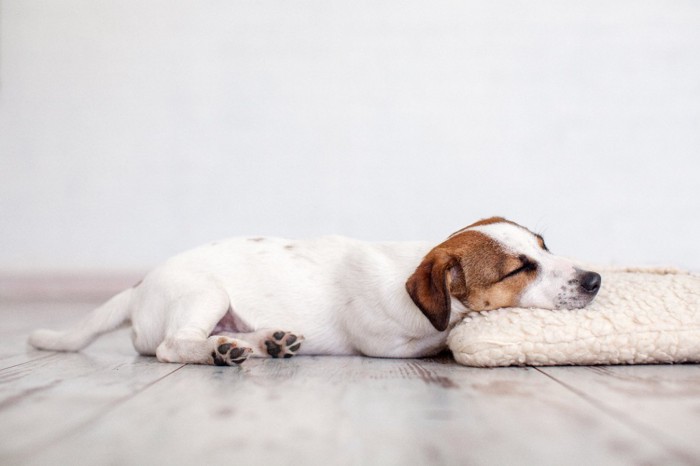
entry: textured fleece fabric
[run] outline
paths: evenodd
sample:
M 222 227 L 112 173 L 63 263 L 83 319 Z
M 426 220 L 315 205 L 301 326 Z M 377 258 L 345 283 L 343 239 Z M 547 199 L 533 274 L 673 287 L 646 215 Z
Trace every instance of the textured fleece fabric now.
M 602 285 L 596 300 L 583 310 L 554 310 L 511 308 L 470 314 L 452 330 L 447 341 L 456 360 L 463 365 L 485 367 L 519 365 L 586 365 L 700 362 L 700 275 L 671 269 L 637 269 L 598 269 L 602 276 Z

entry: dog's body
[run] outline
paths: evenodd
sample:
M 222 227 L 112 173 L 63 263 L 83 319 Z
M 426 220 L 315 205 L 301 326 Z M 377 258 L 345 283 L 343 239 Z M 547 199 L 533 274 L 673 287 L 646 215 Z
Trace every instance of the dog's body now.
M 598 274 L 577 270 L 570 261 L 549 254 L 540 236 L 498 217 L 478 222 L 456 233 L 436 247 L 420 242 L 369 243 L 342 237 L 328 237 L 307 241 L 295 241 L 273 238 L 240 238 L 210 244 L 176 256 L 147 275 L 140 284 L 115 296 L 74 328 L 65 332 L 37 331 L 29 338 L 32 345 L 42 349 L 75 351 L 87 345 L 97 336 L 131 319 L 134 346 L 141 354 L 156 355 L 160 361 L 231 365 L 240 363 L 249 356 L 289 357 L 295 354 L 349 355 L 354 354 L 382 357 L 422 357 L 444 350 L 448 330 L 470 310 L 485 310 L 509 306 L 556 308 L 582 307 L 594 297 L 601 282 Z

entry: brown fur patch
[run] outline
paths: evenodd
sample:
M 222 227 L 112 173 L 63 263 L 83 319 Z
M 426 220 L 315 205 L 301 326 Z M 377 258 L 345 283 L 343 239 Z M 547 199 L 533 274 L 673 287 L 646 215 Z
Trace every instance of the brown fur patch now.
M 450 310 L 450 294 L 470 309 L 475 311 L 488 310 L 517 305 L 520 296 L 524 290 L 537 277 L 536 269 L 528 270 L 506 277 L 510 273 L 523 266 L 523 258 L 508 252 L 499 243 L 481 232 L 465 229 L 456 233 L 430 251 L 406 284 L 407 290 L 415 303 L 438 330 L 445 330 L 449 322 Z M 469 227 L 501 222 L 512 223 L 497 216 L 475 223 Z
M 406 282 L 406 289 L 414 302 L 437 330 L 443 331 L 448 328 L 450 313 L 450 294 L 449 285 L 451 281 L 452 271 L 458 266 L 458 259 L 444 250 L 434 248 L 424 259 L 413 274 Z
M 488 225 L 496 223 L 509 223 L 513 225 L 520 226 L 515 223 L 504 218 L 499 216 L 494 216 L 486 219 L 482 219 L 470 225 L 465 228 L 470 228 L 472 227 Z
M 549 250 L 544 241 L 544 238 L 539 234 L 535 234 L 535 236 L 540 247 L 546 251 L 550 251 Z
M 440 246 L 449 248 L 459 258 L 459 262 L 462 268 L 463 284 L 458 283 L 451 288 L 452 295 L 469 308 L 476 311 L 496 309 L 502 307 L 515 306 L 524 289 L 536 278 L 536 270 L 525 271 L 505 278 L 508 274 L 523 266 L 523 260 L 517 256 L 505 251 L 501 244 L 482 233 L 468 230 L 463 233 L 449 239 Z

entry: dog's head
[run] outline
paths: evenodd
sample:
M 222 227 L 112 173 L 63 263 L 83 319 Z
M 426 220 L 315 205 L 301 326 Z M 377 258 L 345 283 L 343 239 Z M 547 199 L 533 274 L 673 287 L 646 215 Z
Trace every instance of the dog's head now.
M 455 233 L 428 253 L 406 284 L 406 289 L 414 302 L 438 331 L 446 330 L 449 324 L 452 298 L 456 299 L 469 309 L 475 311 L 491 310 L 503 307 L 534 307 L 548 309 L 573 309 L 583 307 L 593 300 L 600 287 L 601 277 L 597 273 L 578 269 L 571 260 L 551 254 L 547 248 L 542 237 L 517 224 L 499 217 L 493 217 L 473 224 Z

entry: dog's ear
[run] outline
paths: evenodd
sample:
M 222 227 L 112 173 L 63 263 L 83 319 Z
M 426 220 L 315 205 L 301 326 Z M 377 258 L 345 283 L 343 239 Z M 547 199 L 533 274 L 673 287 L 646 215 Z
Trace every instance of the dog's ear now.
M 413 301 L 438 331 L 443 331 L 447 329 L 449 323 L 451 308 L 448 275 L 451 269 L 459 264 L 457 257 L 442 249 L 435 249 L 426 256 L 416 270 L 409 278 L 406 283 L 406 288 Z

